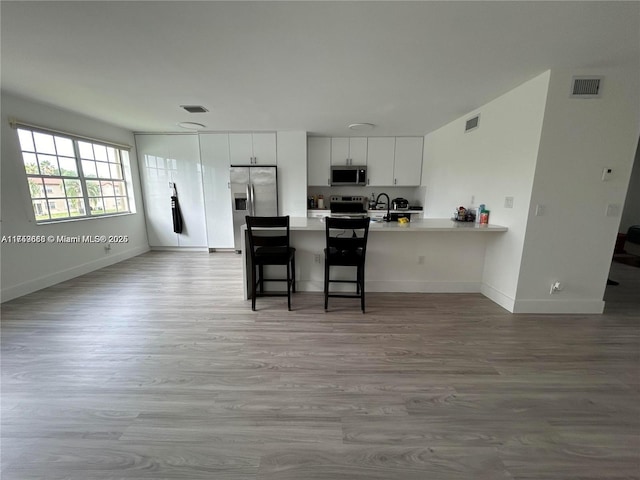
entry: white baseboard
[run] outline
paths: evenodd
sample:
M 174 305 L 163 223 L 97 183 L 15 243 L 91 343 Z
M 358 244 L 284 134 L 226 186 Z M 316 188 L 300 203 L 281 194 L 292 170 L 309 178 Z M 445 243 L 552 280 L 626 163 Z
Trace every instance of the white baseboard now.
M 480 282 L 417 282 L 411 281 L 403 282 L 367 281 L 365 286 L 367 292 L 414 293 L 480 293 Z M 297 290 L 311 292 L 322 292 L 324 289 L 323 280 L 318 281 L 300 281 L 296 282 Z M 342 284 L 331 284 L 331 291 L 350 291 L 354 289 L 356 285 L 343 285 Z
M 548 314 L 602 314 L 604 310 L 605 302 L 601 300 L 589 300 L 572 299 L 568 300 L 516 300 L 513 313 Z
M 516 300 L 488 285 L 484 284 L 482 286 L 481 293 L 510 312 L 518 314 L 601 314 L 604 309 L 605 302 L 596 300 L 581 300 L 577 299 L 569 300 Z
M 512 313 L 514 312 L 515 299 L 509 296 L 489 285 L 483 283 L 480 290 L 482 294 L 497 304 L 504 308 L 508 311 Z
M 105 257 L 78 265 L 62 271 L 47 275 L 3 289 L 1 293 L 1 301 L 5 302 L 54 285 L 62 282 L 123 261 L 145 253 L 149 251 L 149 246 L 135 248 L 115 255 L 106 255 Z
M 175 247 L 151 246 L 150 249 L 152 251 L 159 251 L 182 252 L 209 252 L 209 247 L 192 247 L 188 246 L 184 247 Z

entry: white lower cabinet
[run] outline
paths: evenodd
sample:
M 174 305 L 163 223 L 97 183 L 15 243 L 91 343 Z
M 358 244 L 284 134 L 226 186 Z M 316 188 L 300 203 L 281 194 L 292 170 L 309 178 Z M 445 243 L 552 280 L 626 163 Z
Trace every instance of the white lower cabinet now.
M 322 210 L 316 209 L 310 209 L 308 210 L 307 211 L 307 218 L 324 218 L 330 215 L 330 211 L 326 209 Z
M 152 134 L 140 134 L 135 136 L 144 198 L 145 214 L 149 243 L 151 247 L 206 247 L 207 241 L 203 203 L 203 194 L 198 142 L 197 134 L 156 135 Z M 170 187 L 170 182 L 176 185 L 184 226 L 181 234 L 174 233 L 171 199 L 173 191 Z

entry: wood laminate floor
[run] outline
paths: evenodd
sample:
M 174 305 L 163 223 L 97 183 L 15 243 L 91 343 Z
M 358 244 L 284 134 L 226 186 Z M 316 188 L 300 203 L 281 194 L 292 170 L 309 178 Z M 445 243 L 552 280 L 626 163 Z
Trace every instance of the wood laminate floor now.
M 512 315 L 479 294 L 369 294 L 367 314 L 362 315 L 355 300 L 330 298 L 330 312 L 324 313 L 320 294 L 294 294 L 292 312 L 286 311 L 286 297 L 259 298 L 257 313 L 242 298 L 241 257 L 234 254 L 168 253 L 152 252 L 4 304 L 2 308 L 2 480 L 207 479 L 269 480 L 640 479 L 640 318 L 638 306 L 638 268 L 614 264 L 611 276 L 622 284 L 606 293 L 611 300 L 604 315 Z

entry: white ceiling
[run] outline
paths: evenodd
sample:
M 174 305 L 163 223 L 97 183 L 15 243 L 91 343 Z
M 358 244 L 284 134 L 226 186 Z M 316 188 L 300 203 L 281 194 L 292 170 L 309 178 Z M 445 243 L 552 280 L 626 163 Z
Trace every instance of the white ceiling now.
M 192 121 L 206 124 L 208 130 L 305 130 L 313 134 L 349 135 L 348 123 L 369 122 L 378 125 L 369 135 L 423 135 L 472 110 L 550 68 L 595 69 L 618 66 L 640 69 L 640 2 L 330 2 L 110 2 L 1 2 L 1 81 L 5 91 L 94 117 L 136 131 L 180 131 L 177 122 Z M 190 115 L 178 106 L 186 104 L 204 105 L 210 113 Z

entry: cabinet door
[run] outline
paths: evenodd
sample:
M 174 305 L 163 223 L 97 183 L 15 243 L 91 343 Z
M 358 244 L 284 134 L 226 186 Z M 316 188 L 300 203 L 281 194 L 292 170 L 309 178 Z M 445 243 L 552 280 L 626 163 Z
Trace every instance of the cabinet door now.
M 178 199 L 184 223 L 182 234 L 177 234 L 178 246 L 183 247 L 206 247 L 207 243 L 206 232 L 206 225 L 204 205 L 198 136 L 191 134 L 187 135 L 169 135 L 169 159 L 172 170 L 173 182 L 175 183 L 178 195 Z
M 348 165 L 349 159 L 349 137 L 332 137 L 331 140 L 331 165 Z
M 394 167 L 395 145 L 395 137 L 369 137 L 368 142 L 367 169 L 368 179 L 367 185 L 374 186 L 389 186 L 394 184 Z
M 307 138 L 308 174 L 308 185 L 313 186 L 325 186 L 330 185 L 331 144 L 331 138 L 313 137 Z
M 169 187 L 169 182 L 173 182 L 173 163 L 169 158 L 169 149 L 168 145 L 170 138 L 166 135 L 135 135 L 136 147 L 144 201 L 145 219 L 149 245 L 153 247 L 178 247 L 178 239 L 173 229 L 171 210 L 171 191 Z
M 202 168 L 205 212 L 207 233 L 207 244 L 209 248 L 234 248 L 234 237 L 231 204 L 231 198 L 229 186 L 229 168 L 230 164 L 228 135 L 220 133 L 199 134 L 200 144 L 200 156 Z
M 253 162 L 253 139 L 251 133 L 229 133 L 229 141 L 230 161 L 231 165 L 251 165 Z
M 136 140 L 143 190 L 147 229 L 150 247 L 203 247 L 207 245 L 203 201 L 203 196 L 198 143 L 198 136 L 193 134 L 182 135 L 137 135 Z M 176 234 L 173 230 L 173 224 L 171 200 L 172 190 L 169 186 L 170 181 L 176 184 L 179 202 L 184 222 L 183 234 Z
M 276 133 L 252 133 L 254 164 L 263 165 L 277 165 L 276 140 Z
M 397 137 L 395 148 L 394 185 L 401 186 L 415 186 L 420 185 L 422 167 L 423 141 L 423 137 Z
M 367 165 L 367 137 L 350 137 L 349 140 L 349 156 L 351 165 Z

